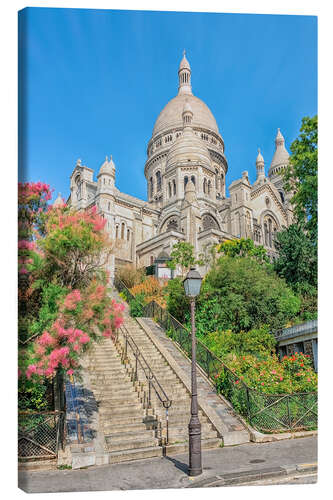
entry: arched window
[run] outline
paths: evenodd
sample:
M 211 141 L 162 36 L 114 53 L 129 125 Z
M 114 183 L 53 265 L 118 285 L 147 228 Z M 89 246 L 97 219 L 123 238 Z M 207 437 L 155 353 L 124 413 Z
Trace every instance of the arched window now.
M 279 191 L 279 192 L 281 199 L 282 203 L 284 203 L 285 199 L 283 191 Z
M 212 194 L 211 193 L 211 182 L 209 179 L 208 184 L 208 195 Z
M 125 224 L 126 223 L 122 222 L 121 227 L 121 239 L 124 239 L 125 231 Z
M 127 229 L 127 241 L 130 241 L 130 231 L 131 230 Z
M 174 178 L 172 182 L 173 186 L 173 195 L 176 195 L 176 182 Z
M 176 218 L 172 218 L 168 221 L 166 230 L 169 231 L 174 230 L 178 231 L 178 220 Z
M 116 225 L 116 239 L 118 239 L 119 235 L 119 227 L 120 226 Z
M 154 263 L 154 257 L 152 254 L 150 257 L 150 265 L 153 265 Z
M 216 173 L 215 178 L 215 184 L 216 190 L 219 190 L 218 181 L 219 183 L 218 175 L 218 171 L 219 170 L 215 169 L 215 175 Z
M 196 182 L 195 176 L 191 176 L 191 180 L 195 186 Z
M 208 179 L 204 178 L 203 185 L 203 191 L 206 195 L 207 189 L 207 180 Z
M 269 217 L 268 223 L 269 239 L 269 246 L 272 247 L 272 221 Z
M 109 201 L 108 203 L 108 211 L 110 211 L 111 207 L 111 205 Z
M 77 200 L 80 200 L 82 195 L 82 189 L 81 191 L 82 184 L 80 175 L 79 175 L 75 177 L 76 190 L 76 194 Z
M 186 187 L 186 186 L 188 182 L 188 178 L 186 175 L 184 178 L 184 191 Z
M 203 231 L 207 230 L 208 229 L 219 229 L 219 227 L 217 222 L 214 217 L 209 214 L 205 214 L 207 215 L 204 215 L 202 220 L 203 222 Z
M 268 246 L 268 239 L 269 241 L 268 234 L 268 225 L 265 221 L 264 226 L 264 233 L 265 245 Z
M 161 175 L 160 171 L 157 171 L 156 174 L 156 187 L 157 191 L 161 190 Z
M 151 176 L 149 183 L 149 191 L 150 197 L 153 197 L 153 179 Z
M 172 195 L 171 183 L 169 181 L 168 186 L 168 192 L 170 198 Z

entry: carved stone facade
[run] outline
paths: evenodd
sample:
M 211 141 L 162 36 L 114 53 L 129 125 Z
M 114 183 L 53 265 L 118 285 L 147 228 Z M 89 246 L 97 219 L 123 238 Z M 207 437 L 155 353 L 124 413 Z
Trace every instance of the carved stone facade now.
M 275 140 L 276 150 L 266 178 L 264 160 L 259 150 L 256 161 L 257 177 L 253 185 L 249 182 L 248 171 L 244 171 L 241 178 L 233 181 L 229 187 L 230 196 L 226 198 L 226 179 L 228 164 L 224 150 L 224 142 L 212 113 L 203 101 L 193 95 L 191 83 L 191 68 L 184 53 L 178 72 L 179 87 L 177 95 L 167 103 L 157 119 L 147 147 L 147 159 L 144 169 L 147 185 L 147 202 L 121 192 L 115 186 L 115 167 L 112 158 L 106 158 L 99 171 L 96 182 L 93 178 L 93 171 L 78 160 L 71 176 L 69 203 L 82 210 L 94 204 L 107 220 L 106 229 L 117 243 L 111 268 L 111 275 L 117 266 L 127 263 L 143 266 L 151 265 L 156 257 L 162 252 L 170 254 L 173 244 L 179 241 L 191 241 L 197 255 L 210 245 L 225 240 L 239 237 L 252 238 L 255 244 L 263 244 L 273 259 L 276 254 L 274 239 L 276 232 L 292 223 L 292 209 L 289 196 L 283 191 L 282 172 L 288 162 L 289 155 L 285 147 L 283 136 L 279 130 Z

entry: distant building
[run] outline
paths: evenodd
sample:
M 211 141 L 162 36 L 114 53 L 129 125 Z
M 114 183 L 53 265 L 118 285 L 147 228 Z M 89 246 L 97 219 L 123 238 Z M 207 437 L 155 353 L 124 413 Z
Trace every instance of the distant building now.
M 316 372 L 318 369 L 318 324 L 317 320 L 311 320 L 298 325 L 283 329 L 276 333 L 275 337 L 277 341 L 277 348 L 280 358 L 286 355 L 289 356 L 296 352 L 310 355 Z
M 191 69 L 184 52 L 178 71 L 178 94 L 168 102 L 159 115 L 154 126 L 152 136 L 147 145 L 147 157 L 144 172 L 147 182 L 147 202 L 121 192 L 115 186 L 116 168 L 112 158 L 106 158 L 98 173 L 96 182 L 93 177 L 95 171 L 78 161 L 71 176 L 69 204 L 82 210 L 94 204 L 107 220 L 106 229 L 117 243 L 111 269 L 112 274 L 115 268 L 126 263 L 132 263 L 140 267 L 152 265 L 160 253 L 169 255 L 174 243 L 178 241 L 188 241 L 193 244 L 196 254 L 203 253 L 212 244 L 237 237 L 252 238 L 255 244 L 262 244 L 273 259 L 276 254 L 274 243 L 275 233 L 292 223 L 292 211 L 289 194 L 285 193 L 281 174 L 289 159 L 284 139 L 279 129 L 275 140 L 276 148 L 267 176 L 263 157 L 259 150 L 256 160 L 257 179 L 251 186 L 249 181 L 248 172 L 244 171 L 241 178 L 233 181 L 229 187 L 230 197 L 226 197 L 226 179 L 228 168 L 224 142 L 212 113 L 205 103 L 192 93 Z

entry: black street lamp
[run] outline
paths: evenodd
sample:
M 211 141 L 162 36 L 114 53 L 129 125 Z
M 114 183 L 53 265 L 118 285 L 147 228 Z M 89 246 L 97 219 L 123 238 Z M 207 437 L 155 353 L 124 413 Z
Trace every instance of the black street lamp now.
M 188 428 L 189 428 L 189 476 L 195 476 L 200 475 L 202 471 L 201 444 L 201 425 L 198 416 L 197 384 L 196 371 L 196 351 L 195 318 L 195 299 L 198 294 L 199 296 L 202 280 L 200 274 L 193 268 L 191 268 L 183 282 L 186 296 L 190 298 L 191 314 L 192 353 L 191 370 L 191 416 Z

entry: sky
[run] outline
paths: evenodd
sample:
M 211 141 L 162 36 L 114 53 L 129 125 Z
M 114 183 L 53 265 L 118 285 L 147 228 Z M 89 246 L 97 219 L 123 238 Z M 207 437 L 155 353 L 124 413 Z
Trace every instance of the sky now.
M 106 156 L 112 155 L 116 168 L 116 186 L 124 192 L 145 200 L 147 191 L 144 170 L 147 144 L 159 113 L 178 90 L 178 68 L 184 48 L 191 66 L 193 93 L 207 104 L 214 115 L 225 144 L 225 153 L 229 166 L 226 181 L 228 186 L 247 169 L 251 183 L 255 180 L 255 162 L 259 146 L 265 159 L 266 174 L 275 149 L 274 141 L 278 126 L 285 137 L 287 149 L 299 133 L 302 117 L 317 114 L 317 17 L 311 16 L 192 13 L 74 9 L 29 8 L 19 12 L 19 180 L 47 182 L 54 190 L 54 199 L 60 193 L 66 199 L 69 195 L 70 176 L 78 158 L 97 173 Z

